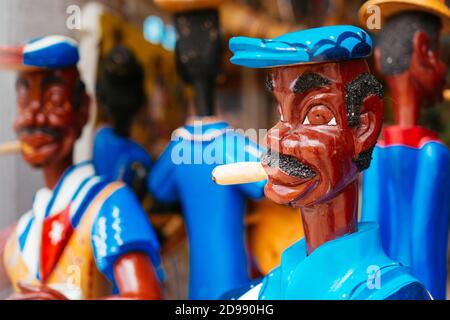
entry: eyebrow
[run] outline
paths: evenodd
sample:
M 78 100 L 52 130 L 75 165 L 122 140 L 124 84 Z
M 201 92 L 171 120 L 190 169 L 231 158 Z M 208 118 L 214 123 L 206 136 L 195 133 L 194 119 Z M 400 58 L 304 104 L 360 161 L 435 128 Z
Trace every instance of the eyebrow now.
M 331 80 L 327 79 L 316 73 L 304 73 L 297 79 L 295 84 L 293 88 L 293 92 L 297 94 L 301 94 L 313 89 L 316 89 L 325 87 L 330 85 L 331 84 Z
M 63 85 L 65 84 L 64 80 L 60 77 L 53 75 L 49 75 L 42 80 L 41 84 L 41 88 L 44 89 L 52 85 Z

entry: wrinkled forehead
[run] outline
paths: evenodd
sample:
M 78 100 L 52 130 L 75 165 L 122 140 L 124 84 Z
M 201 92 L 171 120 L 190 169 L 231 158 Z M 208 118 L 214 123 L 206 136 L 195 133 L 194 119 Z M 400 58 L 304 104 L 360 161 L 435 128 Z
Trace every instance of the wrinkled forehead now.
M 310 64 L 296 65 L 284 67 L 274 68 L 268 72 L 272 82 L 274 91 L 279 91 L 292 90 L 298 80 L 301 82 L 308 82 L 300 84 L 306 86 L 317 84 L 326 83 L 346 86 L 345 85 L 355 79 L 361 74 L 369 71 L 367 63 L 363 60 L 352 60 L 352 61 Z M 302 75 L 315 75 L 312 77 L 302 77 Z

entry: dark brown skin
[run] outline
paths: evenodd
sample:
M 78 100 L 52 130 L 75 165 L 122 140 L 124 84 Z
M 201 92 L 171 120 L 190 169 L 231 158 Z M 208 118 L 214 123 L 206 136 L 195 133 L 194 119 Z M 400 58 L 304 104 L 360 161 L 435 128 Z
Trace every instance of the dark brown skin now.
M 88 119 L 89 97 L 83 90 L 80 99 L 81 103 L 78 108 L 74 108 L 72 99 L 79 74 L 76 68 L 55 70 L 44 70 L 20 73 L 17 82 L 17 96 L 18 114 L 14 126 L 21 142 L 24 146 L 22 151 L 25 160 L 33 167 L 42 168 L 47 187 L 53 189 L 66 169 L 73 164 L 73 151 L 74 145 Z M 114 273 L 120 294 L 116 296 L 106 297 L 104 299 L 161 299 L 161 294 L 159 284 L 152 264 L 147 255 L 139 252 L 131 252 L 119 258 L 114 267 Z M 34 286 L 23 284 L 19 284 L 21 292 L 12 295 L 9 299 L 28 300 L 60 300 L 68 299 L 58 292 L 44 285 L 40 286 Z
M 282 169 L 262 163 L 269 177 L 265 190 L 266 196 L 277 203 L 290 205 L 301 209 L 308 254 L 324 243 L 346 234 L 355 232 L 357 228 L 358 188 L 358 171 L 353 161 L 358 154 L 372 146 L 376 141 L 382 126 L 383 105 L 382 100 L 373 95 L 366 98 L 361 109 L 360 126 L 353 128 L 347 126 L 345 111 L 345 85 L 356 78 L 362 73 L 370 71 L 365 61 L 348 61 L 350 62 L 305 65 L 277 68 L 273 69 L 271 73 L 274 95 L 277 101 L 281 117 L 281 121 L 267 133 L 267 145 L 273 150 L 282 154 L 292 156 L 315 171 L 316 177 L 309 179 L 302 179 L 287 175 Z M 315 73 L 329 80 L 332 84 L 319 88 L 314 88 L 302 93 L 294 93 L 292 88 L 296 81 L 303 73 Z
M 395 122 L 402 127 L 411 127 L 417 125 L 420 114 L 420 108 L 423 106 L 431 106 L 436 102 L 442 100 L 442 92 L 444 88 L 447 68 L 444 62 L 440 60 L 439 53 L 439 42 L 434 44 L 434 49 L 427 34 L 418 30 L 413 39 L 413 52 L 409 69 L 400 74 L 391 76 L 386 76 L 386 81 L 390 89 L 394 102 L 394 110 Z M 382 73 L 380 63 L 381 56 L 379 48 L 376 48 L 375 53 L 376 66 L 379 72 Z

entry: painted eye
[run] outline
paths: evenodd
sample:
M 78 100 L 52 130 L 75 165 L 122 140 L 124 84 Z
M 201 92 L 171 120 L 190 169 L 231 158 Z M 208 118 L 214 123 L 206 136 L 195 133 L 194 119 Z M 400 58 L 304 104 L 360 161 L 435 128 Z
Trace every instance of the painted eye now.
M 336 126 L 337 124 L 336 120 L 333 113 L 332 112 L 329 108 L 323 105 L 316 105 L 309 110 L 304 120 L 303 124 L 306 125 L 323 125 Z

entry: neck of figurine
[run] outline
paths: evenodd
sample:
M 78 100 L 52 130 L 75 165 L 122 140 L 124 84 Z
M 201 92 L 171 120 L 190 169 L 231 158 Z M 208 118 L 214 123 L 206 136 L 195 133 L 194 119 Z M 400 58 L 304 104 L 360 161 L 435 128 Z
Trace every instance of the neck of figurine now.
M 47 188 L 53 190 L 63 175 L 65 171 L 73 165 L 73 156 L 72 152 L 69 156 L 60 161 L 56 163 L 52 163 L 44 167 L 43 166 L 44 180 Z
M 203 79 L 198 79 L 194 82 L 195 98 L 196 116 L 202 117 L 209 116 L 214 116 L 214 89 L 215 83 L 214 79 L 209 79 L 205 78 Z
M 344 235 L 356 232 L 357 228 L 358 189 L 358 180 L 351 183 L 340 193 L 334 198 L 328 201 L 317 204 L 307 207 L 301 207 L 302 220 L 304 229 L 308 255 L 323 244 L 329 241 L 334 240 Z
M 395 123 L 401 127 L 406 127 L 404 128 L 412 127 L 417 125 L 420 113 L 421 97 L 419 93 L 420 92 L 413 78 L 409 74 L 409 72 L 405 72 L 399 75 L 391 76 L 386 78 L 394 103 L 394 111 Z

